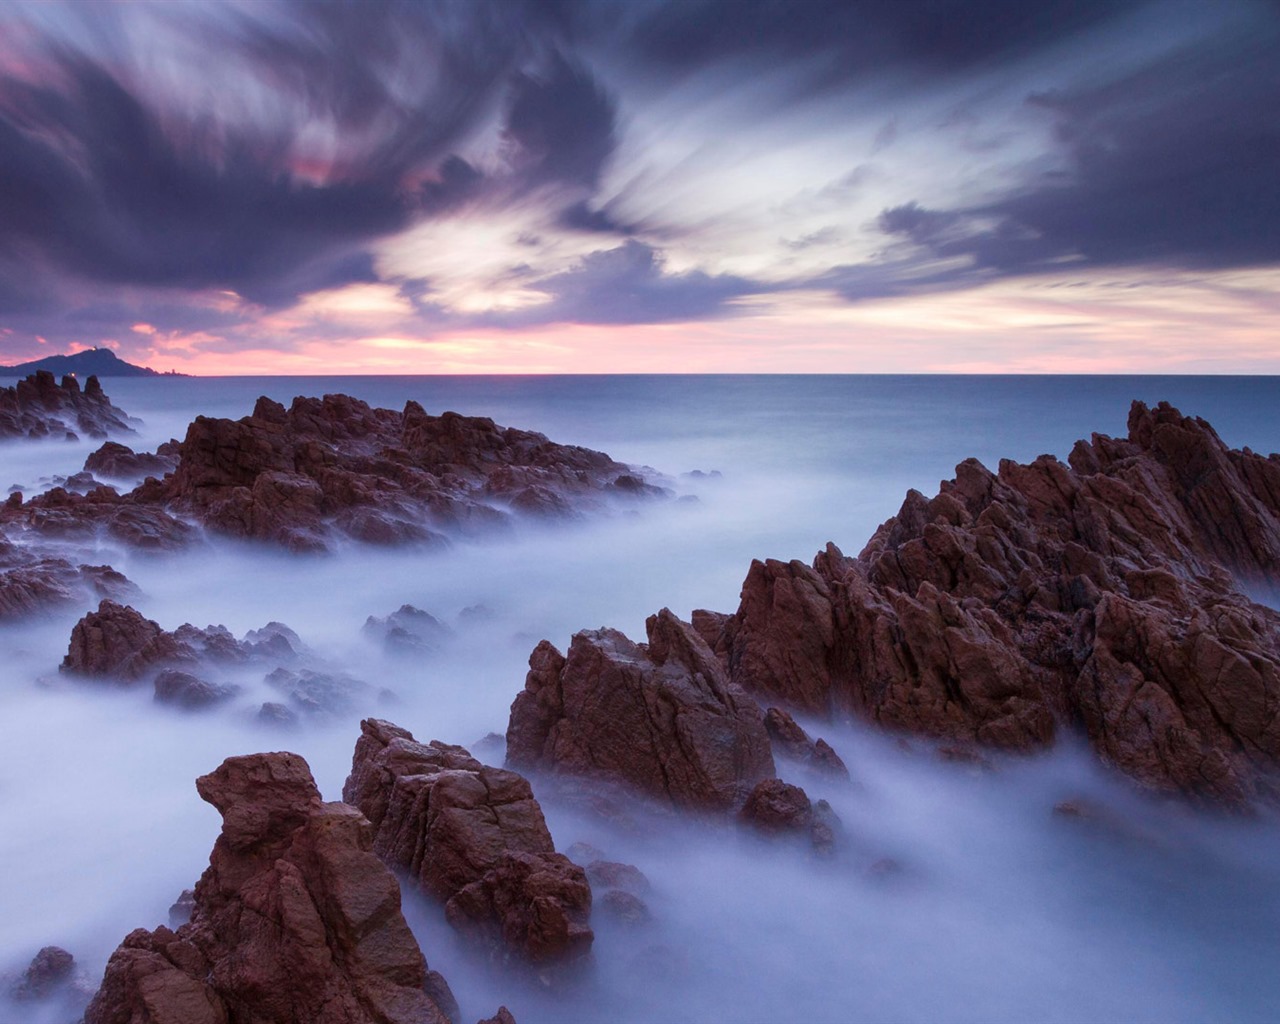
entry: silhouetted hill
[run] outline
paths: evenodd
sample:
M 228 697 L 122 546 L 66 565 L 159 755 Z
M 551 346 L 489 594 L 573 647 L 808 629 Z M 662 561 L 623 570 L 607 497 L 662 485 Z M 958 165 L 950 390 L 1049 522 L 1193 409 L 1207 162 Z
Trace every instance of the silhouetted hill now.
M 86 377 L 90 375 L 122 377 L 187 376 L 173 371 L 162 373 L 147 367 L 135 365 L 120 359 L 110 350 L 104 348 L 96 348 L 69 355 L 57 355 L 11 366 L 0 366 L 0 376 L 11 376 L 22 377 L 44 369 L 56 375 L 73 374 L 79 377 Z

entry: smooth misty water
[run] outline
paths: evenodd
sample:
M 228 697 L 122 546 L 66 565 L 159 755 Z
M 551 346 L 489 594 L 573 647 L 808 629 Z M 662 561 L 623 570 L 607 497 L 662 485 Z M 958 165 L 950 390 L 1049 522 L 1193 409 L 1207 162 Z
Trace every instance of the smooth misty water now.
M 855 553 L 911 486 L 931 494 L 959 460 L 1066 456 L 1076 437 L 1123 433 L 1130 400 L 1168 401 L 1211 422 L 1230 445 L 1280 451 L 1277 380 L 1270 378 L 647 377 L 107 379 L 112 400 L 144 421 L 138 448 L 180 435 L 194 414 L 245 416 L 257 397 L 342 392 L 397 409 L 408 399 L 547 433 L 666 473 L 687 500 L 564 529 L 530 529 L 437 553 L 348 550 L 330 557 L 296 557 L 224 543 L 161 559 L 120 550 L 95 551 L 142 587 L 138 608 L 164 625 L 223 623 L 237 633 L 281 619 L 333 665 L 394 694 L 331 724 L 276 733 L 250 720 L 251 689 L 235 708 L 189 716 L 154 707 L 148 691 L 99 690 L 57 678 L 77 609 L 0 631 L 0 970 L 20 965 L 47 942 L 67 946 L 95 975 L 129 929 L 165 922 L 169 904 L 204 868 L 220 819 L 195 793 L 193 779 L 231 754 L 286 747 L 307 757 L 326 796 L 338 798 L 362 714 L 385 716 L 427 738 L 469 744 L 504 726 L 534 643 L 546 636 L 563 649 L 573 631 L 610 624 L 640 638 L 645 616 L 666 604 L 683 617 L 698 606 L 732 611 L 751 557 L 810 558 L 828 539 Z M 560 849 L 579 839 L 641 867 L 653 881 L 651 926 L 632 932 L 598 921 L 595 971 L 576 993 L 559 995 L 489 972 L 455 944 L 437 908 L 407 895 L 405 905 L 431 964 L 450 979 L 469 1021 L 506 1003 L 523 1024 L 541 1021 L 756 1021 L 1271 1020 L 1280 1001 L 1280 974 L 1272 967 L 1280 933 L 1280 834 L 1274 822 L 1218 822 L 1140 800 L 1073 747 L 978 774 L 850 724 L 814 724 L 850 764 L 852 787 L 798 780 L 833 804 L 848 828 L 848 854 L 829 865 L 733 831 L 666 818 L 607 828 L 549 800 L 545 809 Z M 362 622 L 410 602 L 455 625 L 454 643 L 432 659 L 390 659 L 360 634 Z M 93 443 L 0 446 L 0 485 L 37 489 L 41 478 L 78 471 Z M 1052 816 L 1055 801 L 1083 795 L 1108 805 L 1118 825 L 1084 825 Z M 491 609 L 487 620 L 458 617 L 475 604 Z M 718 480 L 684 478 L 681 473 L 720 470 Z

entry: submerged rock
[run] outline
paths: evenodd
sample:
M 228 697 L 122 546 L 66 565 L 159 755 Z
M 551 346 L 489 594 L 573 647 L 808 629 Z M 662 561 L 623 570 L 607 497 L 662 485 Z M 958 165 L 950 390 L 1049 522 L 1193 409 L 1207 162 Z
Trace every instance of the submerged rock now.
M 538 964 L 577 960 L 588 955 L 594 935 L 588 923 L 592 895 L 584 870 L 556 851 L 541 810 L 526 780 L 514 772 L 482 765 L 460 747 L 440 743 L 418 744 L 409 732 L 383 720 L 364 720 L 343 798 L 361 809 L 375 827 L 374 850 L 389 864 L 407 873 L 424 891 L 442 902 L 451 925 L 499 957 L 511 955 Z
M 1046 455 L 1025 466 L 1004 460 L 995 474 L 969 459 L 931 500 L 913 491 L 855 559 L 831 545 L 813 563 L 753 562 L 743 587 L 741 605 L 713 640 L 735 684 L 817 715 L 851 713 L 892 729 L 1011 751 L 1048 747 L 1062 728 L 1080 723 L 1101 758 L 1151 789 L 1235 807 L 1277 796 L 1280 745 L 1280 614 L 1249 599 L 1242 588 L 1280 585 L 1280 457 L 1228 450 L 1208 424 L 1162 404 L 1154 410 L 1134 402 L 1126 440 L 1099 436 L 1076 443 L 1068 466 Z
M 371 851 L 371 825 L 354 807 L 322 801 L 304 759 L 292 753 L 271 753 L 229 758 L 216 771 L 197 780 L 200 795 L 223 814 L 223 827 L 206 870 L 195 888 L 191 920 L 174 931 L 167 927 L 131 932 L 109 960 L 103 982 L 85 1014 L 86 1024 L 123 1024 L 145 1020 L 159 1024 L 226 1024 L 237 1021 L 325 1024 L 447 1024 L 446 1012 L 428 995 L 429 969 L 401 913 L 399 888 L 393 875 Z
M 396 611 L 383 618 L 369 616 L 362 629 L 365 635 L 379 641 L 389 653 L 418 656 L 437 653 L 452 638 L 452 630 L 430 613 L 405 603 Z

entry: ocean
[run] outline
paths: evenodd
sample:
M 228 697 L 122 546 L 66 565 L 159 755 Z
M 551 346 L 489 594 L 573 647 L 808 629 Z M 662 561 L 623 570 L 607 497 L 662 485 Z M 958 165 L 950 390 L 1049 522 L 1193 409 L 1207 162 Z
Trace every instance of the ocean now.
M 42 945 L 68 947 L 96 984 L 109 953 L 130 930 L 167 922 L 168 906 L 206 867 L 220 817 L 195 794 L 194 780 L 232 754 L 286 748 L 306 756 L 327 799 L 339 798 L 362 716 L 385 717 L 427 739 L 470 745 L 503 730 L 534 644 L 545 637 L 564 650 L 574 631 L 610 625 L 642 640 L 646 616 L 665 606 L 686 618 L 695 607 L 733 612 L 752 558 L 809 559 L 830 540 L 853 555 L 914 487 L 930 496 L 959 461 L 1063 457 L 1089 433 L 1123 434 L 1130 401 L 1167 401 L 1210 422 L 1230 446 L 1280 452 L 1280 380 L 1258 377 L 674 376 L 105 378 L 111 400 L 141 421 L 135 449 L 182 435 L 194 415 L 247 416 L 257 398 L 344 393 L 397 410 L 411 398 L 433 413 L 451 409 L 597 449 L 663 474 L 679 499 L 555 528 L 527 526 L 439 551 L 350 549 L 306 557 L 224 541 L 165 556 L 105 547 L 94 553 L 140 586 L 136 607 L 163 626 L 224 624 L 238 635 L 276 619 L 290 626 L 326 661 L 370 684 L 368 700 L 349 714 L 282 733 L 263 726 L 249 712 L 266 697 L 250 685 L 233 707 L 190 715 L 155 706 L 148 691 L 96 687 L 58 677 L 71 628 L 87 606 L 0 628 L 0 971 L 20 969 Z M 469 1021 L 507 1004 L 521 1023 L 619 1021 L 1271 1021 L 1280 1002 L 1280 829 L 1274 819 L 1222 819 L 1142 798 L 1069 739 L 1048 755 L 995 760 L 992 770 L 941 762 L 931 749 L 848 722 L 805 722 L 848 762 L 853 783 L 803 781 L 812 796 L 828 798 L 846 825 L 846 854 L 827 864 L 732 829 L 665 815 L 610 827 L 548 799 L 543 804 L 559 850 L 581 840 L 642 869 L 652 882 L 650 923 L 635 929 L 599 922 L 592 974 L 563 992 L 486 967 L 455 941 L 438 907 L 406 892 L 405 907 L 431 966 L 447 976 Z M 392 658 L 361 632 L 362 623 L 409 603 L 451 625 L 453 639 L 434 657 Z M 0 484 L 33 493 L 78 470 L 96 442 L 0 445 Z M 1057 802 L 1082 796 L 1111 808 L 1107 822 L 1070 821 L 1051 812 Z M 56 1020 L 25 1007 L 19 1020 Z

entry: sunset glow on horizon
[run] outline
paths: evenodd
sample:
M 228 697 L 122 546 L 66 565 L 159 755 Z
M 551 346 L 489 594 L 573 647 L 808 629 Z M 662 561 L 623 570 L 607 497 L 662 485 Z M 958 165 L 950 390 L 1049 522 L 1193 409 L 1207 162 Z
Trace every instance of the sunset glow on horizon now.
M 0 13 L 0 363 L 104 346 L 132 362 L 194 374 L 631 373 L 1280 373 L 1280 202 L 1275 184 L 1280 156 L 1280 8 L 1255 0 L 1102 4 L 1014 2 L 734 4 L 731 23 L 720 0 L 564 3 L 84 5 L 18 1 Z

